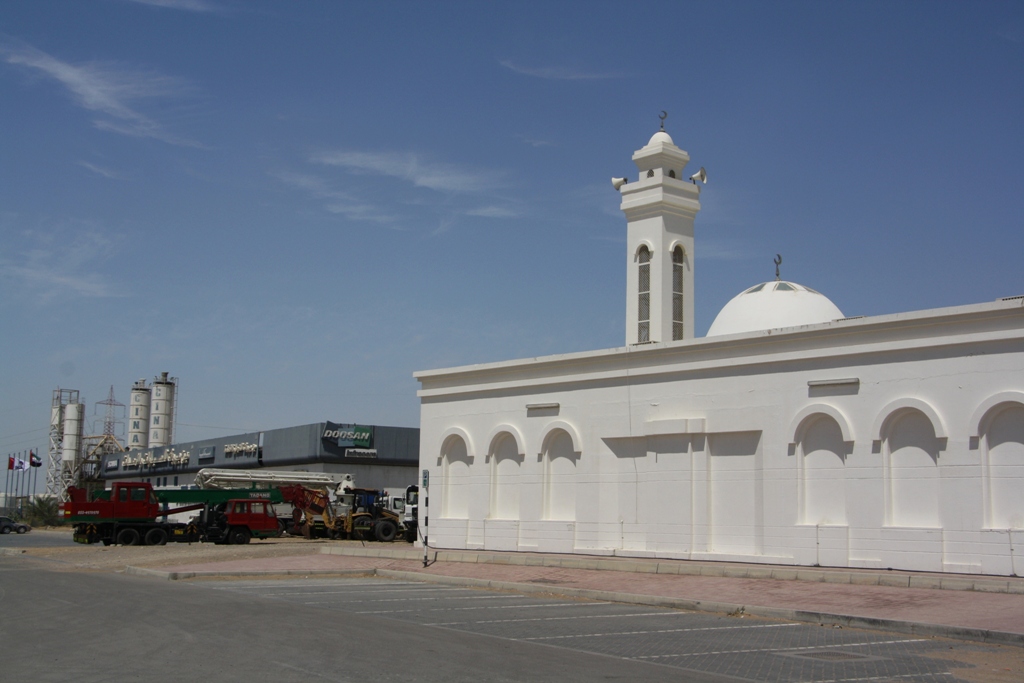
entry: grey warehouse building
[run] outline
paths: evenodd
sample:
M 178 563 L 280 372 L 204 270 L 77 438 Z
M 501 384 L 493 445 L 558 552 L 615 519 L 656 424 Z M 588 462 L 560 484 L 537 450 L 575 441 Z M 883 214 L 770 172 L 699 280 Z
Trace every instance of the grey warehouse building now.
M 322 422 L 313 424 L 243 434 L 106 455 L 100 464 L 100 477 L 109 485 L 115 481 L 147 481 L 158 487 L 182 487 L 192 485 L 198 471 L 204 468 L 284 470 L 335 474 L 351 474 L 357 487 L 381 489 L 403 488 L 416 482 L 419 456 L 419 428 L 359 425 L 347 423 Z

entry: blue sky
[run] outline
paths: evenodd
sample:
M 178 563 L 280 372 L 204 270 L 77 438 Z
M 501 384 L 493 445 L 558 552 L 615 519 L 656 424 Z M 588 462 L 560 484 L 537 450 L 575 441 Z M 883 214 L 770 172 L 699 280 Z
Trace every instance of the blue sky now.
M 0 454 L 45 447 L 52 389 L 79 389 L 92 407 L 112 386 L 123 403 L 134 380 L 167 371 L 180 378 L 178 441 L 322 421 L 417 426 L 416 370 L 618 346 L 624 344 L 625 222 L 609 177 L 637 175 L 630 157 L 656 130 L 661 109 L 674 139 L 709 176 L 696 226 L 696 331 L 702 336 L 721 307 L 741 289 L 774 276 L 773 256 L 783 254 L 782 276 L 824 292 L 848 315 L 871 315 L 989 301 L 1024 292 L 1024 5 L 1017 3 L 618 3 L 312 3 L 181 0 L 0 3 Z

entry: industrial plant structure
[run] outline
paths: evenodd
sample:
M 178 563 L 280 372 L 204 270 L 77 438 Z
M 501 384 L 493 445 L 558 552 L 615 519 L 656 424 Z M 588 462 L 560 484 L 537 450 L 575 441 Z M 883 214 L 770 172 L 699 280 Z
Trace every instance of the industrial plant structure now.
M 99 476 L 108 485 L 114 481 L 145 481 L 160 487 L 180 487 L 192 485 L 199 470 L 206 468 L 283 470 L 353 475 L 358 486 L 374 488 L 402 488 L 416 482 L 419 453 L 419 429 L 411 428 L 323 422 L 169 445 L 153 445 L 151 432 L 149 446 L 103 455 Z M 134 420 L 136 403 L 133 389 L 132 416 Z M 154 410 L 157 397 L 154 391 Z
M 50 465 L 47 491 L 65 500 L 68 486 L 107 487 L 114 481 L 146 481 L 158 487 L 184 487 L 193 485 L 197 471 L 205 468 L 286 470 L 333 474 L 351 474 L 361 486 L 380 488 L 404 487 L 415 482 L 419 453 L 419 429 L 327 422 L 175 444 L 174 439 L 179 379 L 164 371 L 149 383 L 141 378 L 131 387 L 127 418 L 126 445 L 117 436 L 116 408 L 126 407 L 115 400 L 112 386 L 107 400 L 98 402 L 107 408 L 101 436 L 83 436 L 84 404 L 77 390 L 55 390 L 51 418 Z
M 144 378 L 139 380 L 131 388 L 128 440 L 129 449 L 168 446 L 173 442 L 173 434 L 176 409 L 176 391 L 178 379 L 170 377 L 168 372 L 164 372 L 158 377 L 148 387 Z
M 78 390 L 62 389 L 58 387 L 53 393 L 51 408 L 49 435 L 49 466 L 47 471 L 46 492 L 66 502 L 66 493 L 68 486 L 77 484 L 79 480 L 82 455 L 84 407 Z
M 47 471 L 46 493 L 66 502 L 68 488 L 72 486 L 98 487 L 104 456 L 120 454 L 128 449 L 117 434 L 123 423 L 117 409 L 125 409 L 124 405 L 116 400 L 113 385 L 106 400 L 97 402 L 97 406 L 106 407 L 101 429 L 87 434 L 85 403 L 78 390 L 55 388 L 52 399 L 49 435 L 49 463 Z M 130 443 L 144 447 L 150 444 L 164 446 L 170 444 L 173 434 L 177 378 L 171 378 L 167 372 L 162 372 L 149 387 L 143 379 L 136 382 L 132 389 L 132 413 Z

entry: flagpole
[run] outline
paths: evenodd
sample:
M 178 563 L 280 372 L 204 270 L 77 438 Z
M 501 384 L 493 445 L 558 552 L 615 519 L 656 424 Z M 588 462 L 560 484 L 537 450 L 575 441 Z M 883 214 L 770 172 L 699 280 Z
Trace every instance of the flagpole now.
M 22 477 L 23 481 L 22 483 L 21 502 L 20 512 L 23 516 L 24 512 L 24 504 L 25 488 L 25 484 L 24 480 L 27 473 L 23 468 L 23 473 Z M 24 462 L 24 460 L 21 461 Z
M 12 468 L 10 459 L 11 457 L 9 453 L 7 464 L 8 462 L 8 467 L 6 471 L 5 484 L 4 511 L 7 512 L 10 504 L 9 501 L 9 495 L 10 473 Z
M 19 504 L 19 512 L 20 510 L 20 492 L 22 480 L 20 467 L 21 457 L 20 458 L 21 452 L 18 452 L 15 457 L 16 478 L 15 485 L 15 499 L 17 504 Z
M 20 492 L 19 493 L 19 515 L 23 515 L 24 509 L 24 503 L 23 499 L 24 495 L 24 467 L 22 471 Z M 24 463 L 23 457 L 20 462 Z
M 39 494 L 38 487 L 38 478 L 39 470 L 42 465 L 41 455 L 40 457 L 37 453 L 37 458 L 39 458 L 40 465 L 35 468 L 35 471 L 33 487 L 33 492 L 37 495 Z

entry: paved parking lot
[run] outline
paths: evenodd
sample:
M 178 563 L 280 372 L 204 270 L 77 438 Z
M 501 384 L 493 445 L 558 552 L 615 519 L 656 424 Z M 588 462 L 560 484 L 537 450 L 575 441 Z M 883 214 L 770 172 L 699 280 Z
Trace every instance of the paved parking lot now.
M 67 529 L 58 530 L 34 529 L 25 534 L 0 534 L 0 548 L 24 549 L 29 548 L 67 547 L 75 547 L 71 531 Z
M 1013 648 L 887 633 L 753 618 L 747 615 L 718 615 L 613 603 L 511 593 L 372 578 L 194 582 L 198 590 L 227 591 L 341 612 L 372 615 L 438 629 L 451 629 L 513 640 L 749 680 L 789 682 L 894 681 L 912 682 L 1002 680 L 999 670 L 978 671 L 979 659 L 996 661 Z

